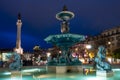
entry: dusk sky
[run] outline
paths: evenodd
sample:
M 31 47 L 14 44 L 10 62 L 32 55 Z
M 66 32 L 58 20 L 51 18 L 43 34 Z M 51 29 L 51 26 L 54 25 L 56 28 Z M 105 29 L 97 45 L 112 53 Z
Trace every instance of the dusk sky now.
M 11 49 L 15 48 L 16 44 L 16 35 L 17 25 L 16 27 L 17 17 L 17 16 L 20 11 L 22 18 L 22 24 L 23 22 L 22 29 L 22 48 L 26 51 L 31 51 L 35 45 L 38 45 L 42 47 L 42 48 L 46 48 L 50 47 L 50 44 L 48 44 L 43 40 L 48 36 L 54 34 L 60 34 L 60 25 L 61 21 L 58 21 L 55 17 L 56 13 L 60 12 L 65 4 L 70 12 L 71 11 L 74 12 L 75 16 L 70 22 L 70 32 L 72 33 L 86 35 L 90 35 L 92 36 L 97 35 L 106 29 L 108 29 L 116 26 L 120 26 L 120 0 L 0 0 L 0 49 L 3 48 L 11 48 Z

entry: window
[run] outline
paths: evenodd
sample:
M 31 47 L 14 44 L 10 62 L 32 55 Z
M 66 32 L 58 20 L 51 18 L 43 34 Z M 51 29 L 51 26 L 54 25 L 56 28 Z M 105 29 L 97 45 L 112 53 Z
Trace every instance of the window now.
M 114 41 L 114 37 L 111 37 L 111 41 Z
M 116 40 L 120 41 L 120 36 L 118 36 L 117 35 Z
M 120 32 L 118 31 L 120 30 L 116 29 L 116 33 Z
M 111 34 L 111 32 L 108 32 L 108 36 L 112 35 Z
M 118 40 L 117 45 L 117 47 L 120 47 L 120 42 Z
M 116 44 L 112 43 L 112 47 L 113 46 Z
M 114 31 L 112 31 L 112 36 L 114 33 Z

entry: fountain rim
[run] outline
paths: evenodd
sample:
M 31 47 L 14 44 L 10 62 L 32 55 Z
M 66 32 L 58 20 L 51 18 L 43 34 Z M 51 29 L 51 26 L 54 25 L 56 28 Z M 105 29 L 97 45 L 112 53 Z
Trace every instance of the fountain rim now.
M 69 20 L 73 18 L 75 17 L 73 16 L 75 16 L 73 12 L 69 11 L 62 11 L 56 14 L 56 18 L 61 21 L 63 21 L 63 19 L 61 17 L 62 14 L 65 14 L 69 15 Z M 66 15 L 64 15 L 64 16 L 65 16 Z
M 72 38 L 73 37 L 77 39 L 77 38 L 80 39 L 78 38 L 83 38 L 83 40 L 85 40 L 85 36 L 84 35 L 74 34 L 70 33 L 66 33 L 64 34 L 60 34 L 50 35 L 44 39 L 44 40 L 48 42 L 50 40 L 54 38 L 56 38 L 60 39 L 61 37 L 64 38 Z

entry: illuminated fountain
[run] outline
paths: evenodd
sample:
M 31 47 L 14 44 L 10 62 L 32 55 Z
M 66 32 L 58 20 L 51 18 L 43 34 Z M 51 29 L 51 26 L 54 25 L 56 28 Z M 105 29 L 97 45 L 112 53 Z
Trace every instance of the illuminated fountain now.
M 52 35 L 48 36 L 45 40 L 46 42 L 51 43 L 54 45 L 58 46 L 61 50 L 62 52 L 60 56 L 59 55 L 58 60 L 52 59 L 50 60 L 49 58 L 48 65 L 48 71 L 51 70 L 51 66 L 55 67 L 56 69 L 56 73 L 66 73 L 68 70 L 73 71 L 73 68 L 79 68 L 78 69 L 75 70 L 78 71 L 79 71 L 79 69 L 80 65 L 82 64 L 78 57 L 74 58 L 74 60 L 71 60 L 72 56 L 71 58 L 71 53 L 69 52 L 69 48 L 77 43 L 85 40 L 85 36 L 76 34 L 73 34 L 69 33 L 69 25 L 68 21 L 73 18 L 74 18 L 74 13 L 69 11 L 68 10 L 65 5 L 63 8 L 63 11 L 60 12 L 56 14 L 56 18 L 61 21 L 62 21 L 61 28 L 61 34 Z M 75 65 L 77 66 L 72 66 Z M 55 72 L 55 69 L 54 70 Z
M 0 80 L 120 80 L 120 66 L 113 66 L 114 69 L 112 69 L 110 64 L 105 60 L 106 54 L 105 52 L 104 54 L 105 49 L 103 46 L 99 47 L 99 50 L 95 59 L 95 60 L 97 64 L 97 68 L 96 73 L 94 71 L 90 70 L 91 72 L 86 75 L 81 73 L 76 73 L 76 72 L 81 70 L 81 62 L 76 58 L 73 60 L 72 61 L 70 55 L 69 51 L 69 47 L 70 47 L 76 43 L 84 40 L 85 38 L 84 36 L 75 34 L 70 34 L 69 31 L 68 20 L 69 20 L 74 17 L 74 14 L 71 12 L 69 10 L 68 12 L 66 7 L 65 6 L 62 12 L 61 12 L 56 15 L 57 19 L 62 20 L 62 25 L 61 30 L 62 34 L 48 36 L 45 40 L 46 41 L 49 43 L 55 44 L 56 45 L 60 48 L 62 52 L 60 52 L 61 54 L 57 62 L 55 59 L 51 59 L 49 55 L 49 58 L 47 68 L 49 70 L 46 70 L 46 66 L 40 67 L 41 66 L 36 66 L 22 67 L 21 71 L 19 71 L 19 70 L 21 66 L 19 62 L 20 60 L 20 55 L 16 53 L 13 53 L 13 57 L 12 59 L 11 55 L 7 57 L 11 58 L 10 60 L 11 66 L 10 64 L 10 69 L 14 71 L 10 71 L 6 69 L 0 68 Z M 63 74 L 55 74 L 58 73 L 65 73 L 68 71 L 66 70 L 76 71 L 75 73 Z M 89 69 L 94 67 L 87 65 L 82 67 Z M 50 70 L 55 72 L 57 73 L 48 73 L 45 71 L 50 71 Z M 16 60 L 18 61 L 16 67 L 15 65 Z M 110 77 L 106 77 L 107 76 L 112 76 Z M 105 76 L 105 77 L 101 77 L 101 76 Z M 89 45 L 88 48 L 90 47 Z M 114 71 L 114 76 L 113 74 Z M 14 59 L 15 61 L 13 61 Z

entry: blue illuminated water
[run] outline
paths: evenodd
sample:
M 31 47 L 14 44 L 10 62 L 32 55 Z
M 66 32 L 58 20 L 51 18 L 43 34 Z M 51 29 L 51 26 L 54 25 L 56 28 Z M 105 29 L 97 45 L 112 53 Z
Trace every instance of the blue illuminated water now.
M 21 71 L 21 75 L 23 76 L 19 77 L 11 77 L 12 73 L 11 75 L 11 72 L 7 71 L 2 72 L 1 70 L 0 75 L 0 80 L 120 80 L 120 68 L 114 69 L 113 68 L 114 76 L 106 78 L 107 77 L 96 77 L 95 72 L 91 73 L 90 73 L 87 75 L 85 75 L 81 73 L 71 73 L 61 74 L 47 73 L 45 69 L 38 68 L 34 68 L 32 69 L 25 69 Z

